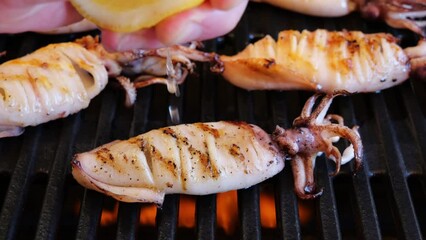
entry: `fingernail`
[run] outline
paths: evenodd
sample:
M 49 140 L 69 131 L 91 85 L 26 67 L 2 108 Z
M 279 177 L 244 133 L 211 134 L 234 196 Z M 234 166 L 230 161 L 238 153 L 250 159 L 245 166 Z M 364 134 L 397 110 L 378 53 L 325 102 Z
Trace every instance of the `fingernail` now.
M 174 31 L 175 35 L 168 38 L 163 41 L 166 45 L 180 44 L 199 39 L 202 33 L 202 28 L 199 24 L 195 23 L 188 23 L 181 27 L 181 29 Z

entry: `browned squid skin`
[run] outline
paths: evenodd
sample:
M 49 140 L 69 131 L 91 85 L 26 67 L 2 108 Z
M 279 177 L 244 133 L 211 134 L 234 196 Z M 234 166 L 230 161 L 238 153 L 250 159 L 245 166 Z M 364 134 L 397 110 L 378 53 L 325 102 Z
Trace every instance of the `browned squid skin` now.
M 326 95 L 313 111 L 313 107 L 320 95 L 316 94 L 307 101 L 300 116 L 294 120 L 292 128 L 286 130 L 278 126 L 272 135 L 273 139 L 287 156 L 291 158 L 292 169 L 294 177 L 295 191 L 298 196 L 303 199 L 312 199 L 321 195 L 324 190 L 315 184 L 314 175 L 315 161 L 318 153 L 323 152 L 329 158 L 335 161 L 336 165 L 335 171 L 332 175 L 334 176 L 339 172 L 342 159 L 342 155 L 338 149 L 332 144 L 332 138 L 337 136 L 342 137 L 350 141 L 354 149 L 355 165 L 355 170 L 360 169 L 363 150 L 363 148 L 360 136 L 357 131 L 358 127 L 350 128 L 343 125 L 343 118 L 338 115 L 325 115 L 334 97 L 343 93 L 343 92 L 332 95 Z
M 423 0 L 422 1 L 416 0 L 364 0 L 359 2 L 360 10 L 362 16 L 368 19 L 382 19 L 389 25 L 395 28 L 405 28 L 417 33 L 423 36 L 426 36 L 426 2 Z

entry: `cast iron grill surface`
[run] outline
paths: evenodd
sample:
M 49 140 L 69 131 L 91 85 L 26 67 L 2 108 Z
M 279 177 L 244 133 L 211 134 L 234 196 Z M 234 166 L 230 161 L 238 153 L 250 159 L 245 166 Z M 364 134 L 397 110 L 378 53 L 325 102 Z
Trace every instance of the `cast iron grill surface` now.
M 293 192 L 293 177 L 288 163 L 284 171 L 268 181 L 238 192 L 238 220 L 235 231 L 230 235 L 223 232 L 216 222 L 217 201 L 215 195 L 195 197 L 195 228 L 189 229 L 178 226 L 180 195 L 168 195 L 162 207 L 157 210 L 155 226 L 149 227 L 139 224 L 140 212 L 147 204 L 118 203 L 118 212 L 113 225 L 100 226 L 101 212 L 115 205 L 116 201 L 99 193 L 86 190 L 75 182 L 70 173 L 70 161 L 74 153 L 90 150 L 101 144 L 143 133 L 151 129 L 172 125 L 167 109 L 171 104 L 179 109 L 182 123 L 228 120 L 241 120 L 256 124 L 271 133 L 277 124 L 287 128 L 298 115 L 305 101 L 313 93 L 298 91 L 246 91 L 232 86 L 219 76 L 209 73 L 207 65 L 198 64 L 196 76 L 191 76 L 181 88 L 181 97 L 177 98 L 168 94 L 164 86 L 154 86 L 139 90 L 136 104 L 131 108 L 124 108 L 122 90 L 111 84 L 93 100 L 88 108 L 75 115 L 27 129 L 21 137 L 0 139 L 0 239 L 248 239 L 317 239 L 423 239 L 426 235 L 426 212 L 423 205 L 426 201 L 426 177 L 425 173 L 426 135 L 425 115 L 426 95 L 426 82 L 408 81 L 401 85 L 378 93 L 362 94 L 336 98 L 329 112 L 341 114 L 348 126 L 359 125 L 365 148 L 364 166 L 356 175 L 352 175 L 353 165 L 347 163 L 337 177 L 328 176 L 334 169 L 333 163 L 321 156 L 317 161 L 316 176 L 319 185 L 324 186 L 324 194 L 316 200 L 302 201 L 296 198 Z M 205 50 L 228 54 L 234 54 L 266 34 L 276 37 L 278 32 L 286 29 L 313 30 L 317 28 L 359 30 L 366 32 L 389 32 L 401 38 L 401 45 L 415 44 L 417 37 L 408 31 L 392 29 L 381 23 L 363 21 L 357 14 L 335 19 L 308 17 L 261 4 L 250 3 L 246 13 L 234 31 L 226 36 L 206 42 Z M 7 55 L 0 58 L 1 62 L 24 55 L 48 43 L 70 41 L 85 34 L 77 34 L 50 36 L 28 33 L 0 36 L 0 51 L 7 50 Z M 260 194 L 266 188 L 274 194 L 277 226 L 273 228 L 261 227 Z M 300 206 L 307 206 L 311 218 L 306 224 L 299 221 Z

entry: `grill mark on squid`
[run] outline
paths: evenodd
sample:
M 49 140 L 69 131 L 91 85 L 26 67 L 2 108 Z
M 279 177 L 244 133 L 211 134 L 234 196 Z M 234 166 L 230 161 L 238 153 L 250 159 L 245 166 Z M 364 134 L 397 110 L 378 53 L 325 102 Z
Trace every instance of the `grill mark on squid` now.
M 220 173 L 216 166 L 212 160 L 208 151 L 208 147 L 205 143 L 205 149 L 206 153 L 205 154 L 195 148 L 191 145 L 188 149 L 191 155 L 191 160 L 193 160 L 194 156 L 198 157 L 199 161 L 200 162 L 194 162 L 192 163 L 197 163 L 201 165 L 201 167 L 203 170 L 203 172 L 207 174 L 213 178 L 218 178 Z M 205 176 L 202 177 L 205 178 Z
M 180 159 L 176 162 L 179 162 L 180 166 L 178 167 L 175 162 L 174 162 L 170 160 L 169 159 L 168 164 L 173 164 L 173 173 L 176 179 L 177 179 L 179 176 L 183 191 L 187 189 L 186 184 L 188 173 L 186 172 L 185 171 L 183 163 L 183 154 L 182 147 L 188 145 L 188 139 L 175 132 L 172 128 L 168 127 L 162 129 L 162 133 L 166 135 L 171 136 L 176 141 L 176 145 L 178 149 L 179 153 L 178 155 Z
M 201 123 L 194 123 L 195 126 L 200 129 L 204 132 L 206 132 L 210 134 L 216 138 L 220 137 L 220 134 L 218 130 L 214 128 L 213 128 L 207 124 Z
M 103 147 L 96 151 L 96 159 L 101 162 L 100 165 L 99 170 L 105 172 L 103 173 L 107 173 L 107 170 L 102 167 L 105 166 L 112 166 L 110 167 L 116 170 L 120 173 L 123 171 L 122 167 L 115 163 L 117 162 L 114 161 L 115 157 L 115 156 L 111 154 L 111 150 L 106 147 Z
M 141 137 L 135 137 L 128 140 L 129 143 L 134 144 L 139 148 L 144 155 L 145 157 L 148 169 L 148 173 L 149 173 L 151 178 L 153 178 L 153 169 L 152 164 L 153 160 L 151 155 L 147 149 L 144 139 Z M 135 166 L 136 169 L 140 168 L 136 166 Z M 132 165 L 134 165 L 134 163 L 132 160 Z
M 46 106 L 42 103 L 41 98 L 41 94 L 36 82 L 37 80 L 37 79 L 33 77 L 28 68 L 26 72 L 26 73 L 28 76 L 28 82 L 33 90 L 36 101 L 37 102 L 39 103 L 41 108 L 45 108 L 42 110 L 46 111 Z
M 36 98 L 33 91 L 27 92 L 25 85 L 26 83 L 23 81 L 19 81 L 18 84 L 19 84 L 19 88 L 21 88 L 21 91 L 25 93 L 25 100 L 26 100 L 25 104 L 21 105 L 20 107 L 20 111 L 23 111 L 22 107 L 23 108 L 25 108 L 29 106 L 29 103 L 33 100 L 30 100 L 30 96 L 34 96 L 34 99 L 36 99 Z M 41 104 L 39 102 L 35 101 L 36 102 L 35 107 L 37 107 L 37 104 Z M 9 102 L 9 97 L 8 100 Z M 10 94 L 9 95 L 10 97 Z

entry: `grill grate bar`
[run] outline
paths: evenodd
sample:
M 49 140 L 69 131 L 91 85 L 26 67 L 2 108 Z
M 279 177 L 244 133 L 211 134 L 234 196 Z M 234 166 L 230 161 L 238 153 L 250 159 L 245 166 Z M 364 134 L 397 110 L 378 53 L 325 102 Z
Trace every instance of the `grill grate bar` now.
M 144 88 L 139 90 L 138 91 L 137 98 L 135 103 L 133 107 L 133 112 L 134 112 L 132 121 L 131 125 L 130 134 L 131 137 L 138 135 L 145 132 L 146 130 L 148 118 L 148 113 L 150 109 L 151 103 L 151 88 Z
M 368 160 L 367 156 L 364 156 L 364 161 L 363 161 L 361 169 L 354 175 L 352 177 L 358 211 L 356 216 L 357 216 L 360 222 L 362 232 L 358 234 L 362 234 L 363 238 L 372 240 L 381 239 L 380 228 L 377 216 L 377 214 L 370 183 L 369 178 L 370 173 L 368 165 Z M 342 103 L 340 109 L 345 120 L 349 126 L 353 126 L 357 124 L 354 109 L 353 101 L 351 101 L 347 98 L 341 99 Z M 369 136 L 368 132 L 364 131 L 367 129 L 361 127 L 359 130 L 361 136 Z M 351 166 L 351 171 L 354 171 L 353 164 Z
M 323 156 L 317 158 L 316 163 L 316 170 L 318 174 L 317 179 L 319 186 L 324 188 L 324 192 L 318 200 L 319 204 L 320 215 L 322 232 L 324 239 L 341 239 L 341 235 L 339 227 L 339 220 L 337 214 L 337 210 L 333 187 L 332 179 L 329 175 L 331 161 L 327 159 Z
M 103 195 L 97 192 L 91 190 L 85 189 L 84 197 L 82 202 L 80 216 L 77 229 L 77 239 L 84 239 L 89 237 L 93 239 L 96 237 L 96 231 L 100 220 L 103 200 Z M 105 91 L 105 94 L 103 95 L 99 117 L 95 140 L 90 148 L 93 148 L 98 146 L 109 141 L 110 136 L 111 124 L 113 120 L 113 116 L 115 115 L 116 102 L 117 102 L 116 98 L 112 97 L 111 91 Z
M 196 211 L 197 233 L 197 239 L 201 239 L 206 240 L 211 239 L 215 239 L 216 233 L 215 235 L 216 221 L 216 194 L 211 194 L 213 195 L 200 196 L 197 198 L 196 207 Z
M 96 239 L 97 229 L 100 220 L 103 201 L 103 194 L 90 190 L 85 189 L 84 196 L 82 202 L 77 230 L 76 239 L 81 239 L 81 240 L 85 239 L 89 240 L 90 239 Z
M 426 171 L 426 163 L 425 159 L 426 155 L 426 127 L 425 129 L 426 124 L 424 115 L 421 110 L 419 104 L 415 99 L 415 95 L 414 95 L 409 87 L 412 85 L 405 84 L 402 88 L 401 92 L 403 97 L 404 106 L 407 110 L 408 117 L 410 124 L 415 130 L 412 131 L 414 136 L 416 145 L 417 145 L 417 149 L 420 149 L 420 155 L 418 159 L 418 165 L 422 167 L 423 171 Z
M 61 213 L 61 208 L 63 203 L 64 185 L 66 175 L 69 165 L 69 160 L 71 157 L 71 150 L 69 146 L 73 146 L 75 138 L 74 132 L 77 130 L 80 122 L 79 115 L 76 115 L 66 119 L 61 134 L 60 142 L 50 171 L 49 180 L 46 191 L 43 205 L 41 210 L 36 237 L 38 239 L 53 239 L 56 237 L 56 233 Z
M 420 229 L 416 218 L 409 191 L 407 181 L 405 177 L 406 168 L 403 163 L 403 158 L 401 154 L 400 146 L 395 134 L 392 124 L 390 121 L 390 116 L 387 110 L 387 107 L 382 95 L 372 95 L 375 116 L 381 137 L 382 141 L 383 141 L 386 154 L 387 167 L 392 187 L 394 200 L 395 200 L 398 214 L 399 224 L 402 228 L 403 232 L 399 232 L 399 234 L 404 234 L 406 239 L 421 239 Z
M 137 228 L 139 223 L 140 208 L 140 204 L 132 203 L 120 203 L 119 207 L 118 218 L 118 223 L 116 237 L 117 240 L 126 239 L 131 240 L 136 239 Z
M 238 191 L 238 200 L 239 212 L 241 231 L 241 239 L 261 239 L 260 211 L 259 204 L 259 189 L 257 185 L 256 185 L 246 189 Z
M 275 192 L 276 196 L 275 199 L 277 221 L 277 225 L 279 228 L 280 239 L 301 239 L 301 233 L 297 200 L 293 188 L 294 185 L 293 176 L 290 170 L 291 168 L 291 162 L 287 161 L 285 164 L 284 170 L 278 175 L 278 184 L 276 185 Z M 282 92 L 273 92 L 272 98 L 273 124 L 278 125 L 284 128 L 288 128 L 289 124 L 289 120 L 287 116 L 287 103 Z
M 23 142 L 19 155 L 19 158 L 15 167 L 9 186 L 8 190 L 0 215 L 0 239 L 13 239 L 16 234 L 19 220 L 23 210 L 23 205 L 27 196 L 29 184 L 31 180 L 30 172 L 31 172 L 34 165 L 34 153 L 38 145 L 41 129 L 39 126 L 38 128 L 28 129 L 29 135 Z
M 277 223 L 280 230 L 280 239 L 301 239 L 301 233 L 298 208 L 297 200 L 293 190 L 293 176 L 290 170 L 292 166 L 287 166 L 284 171 L 279 174 L 278 181 L 277 189 L 275 189 L 276 195 L 276 201 Z M 288 162 L 287 165 L 291 165 Z
M 158 234 L 157 239 L 162 240 L 171 240 L 176 239 L 176 236 L 178 220 L 177 216 L 179 211 L 179 196 L 175 194 L 171 195 L 166 195 L 164 202 L 161 208 L 158 209 L 156 218 Z
M 369 179 L 367 172 L 368 166 L 367 161 L 364 161 L 363 168 L 351 179 L 353 179 L 355 194 L 357 202 L 358 210 L 358 215 L 360 219 L 360 223 L 362 228 L 362 235 L 366 240 L 369 239 L 374 240 L 381 239 L 379 222 L 378 221 L 376 209 L 370 184 Z

